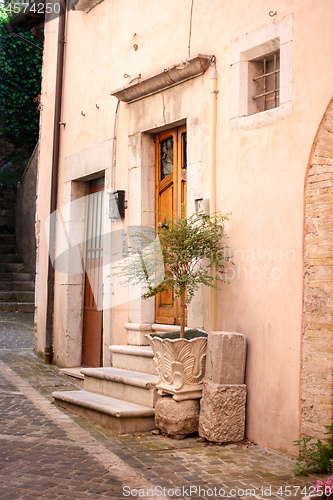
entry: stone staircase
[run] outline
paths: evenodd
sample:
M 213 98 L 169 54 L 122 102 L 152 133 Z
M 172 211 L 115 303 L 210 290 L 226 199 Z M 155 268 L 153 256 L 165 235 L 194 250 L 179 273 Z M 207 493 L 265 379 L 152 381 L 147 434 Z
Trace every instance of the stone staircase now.
M 0 312 L 34 312 L 34 292 L 35 286 L 32 275 L 27 272 L 23 263 L 18 262 L 19 258 L 15 253 L 15 234 L 0 234 Z
M 95 423 L 112 430 L 118 434 L 123 434 L 149 431 L 155 428 L 154 415 L 154 409 L 157 393 L 155 386 L 158 379 L 153 359 L 152 349 L 148 346 L 120 345 L 116 346 L 110 346 L 110 350 L 113 354 L 113 367 L 95 368 L 81 368 L 81 373 L 84 377 L 84 389 L 80 391 L 56 391 L 52 395 L 56 403 L 76 414 L 82 416 Z M 65 373 L 70 371 L 65 369 Z

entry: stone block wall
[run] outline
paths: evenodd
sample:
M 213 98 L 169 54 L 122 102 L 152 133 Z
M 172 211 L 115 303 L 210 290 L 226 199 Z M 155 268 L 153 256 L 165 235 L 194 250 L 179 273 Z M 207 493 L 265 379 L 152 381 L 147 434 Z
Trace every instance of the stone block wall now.
M 8 143 L 4 141 L 0 138 L 0 168 L 6 163 L 11 155 L 16 152 L 19 153 L 27 154 L 31 153 L 31 148 L 30 146 L 22 145 L 19 147 L 16 146 L 12 143 Z
M 36 242 L 35 225 L 36 203 L 37 164 L 38 160 L 38 143 L 35 149 L 24 172 L 21 180 L 17 188 L 16 215 L 16 249 L 18 254 L 22 257 L 27 268 L 33 275 L 35 274 L 36 260 Z
M 302 365 L 301 435 L 310 435 L 322 438 L 326 430 L 325 427 L 333 422 L 333 263 L 333 105 L 332 101 L 321 123 L 314 143 L 305 185 L 305 216 L 304 239 L 304 293 L 303 316 Z

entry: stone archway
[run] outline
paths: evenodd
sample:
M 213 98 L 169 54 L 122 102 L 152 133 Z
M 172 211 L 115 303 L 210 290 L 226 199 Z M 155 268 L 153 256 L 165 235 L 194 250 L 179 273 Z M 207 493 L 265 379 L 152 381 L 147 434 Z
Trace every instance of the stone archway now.
M 304 287 L 302 352 L 301 425 L 301 434 L 322 437 L 326 431 L 325 426 L 331 424 L 333 420 L 333 301 L 333 98 L 325 113 L 318 129 L 311 153 L 305 180 L 304 258 Z

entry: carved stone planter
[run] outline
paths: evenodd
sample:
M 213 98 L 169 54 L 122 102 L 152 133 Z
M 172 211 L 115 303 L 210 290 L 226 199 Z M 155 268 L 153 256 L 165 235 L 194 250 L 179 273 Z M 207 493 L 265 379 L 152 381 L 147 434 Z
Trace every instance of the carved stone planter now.
M 146 335 L 152 347 L 154 354 L 154 360 L 157 366 L 159 378 L 156 385 L 158 392 L 161 396 L 171 394 L 175 401 L 181 401 L 201 398 L 202 392 L 203 381 L 205 374 L 205 370 L 207 343 L 207 337 L 199 337 L 188 339 L 174 338 L 176 339 L 163 338 L 156 336 Z

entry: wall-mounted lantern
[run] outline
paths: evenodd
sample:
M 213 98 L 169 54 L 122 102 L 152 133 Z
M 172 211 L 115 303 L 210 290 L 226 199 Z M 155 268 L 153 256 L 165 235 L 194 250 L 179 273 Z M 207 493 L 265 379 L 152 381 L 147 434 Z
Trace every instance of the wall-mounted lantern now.
M 125 216 L 126 201 L 125 200 L 125 191 L 123 190 L 118 190 L 113 192 L 109 193 L 109 219 L 119 219 L 119 218 L 123 219 Z
M 197 213 L 201 213 L 204 215 L 208 215 L 210 214 L 209 207 L 209 199 L 198 198 L 194 200 L 195 208 L 195 212 Z

